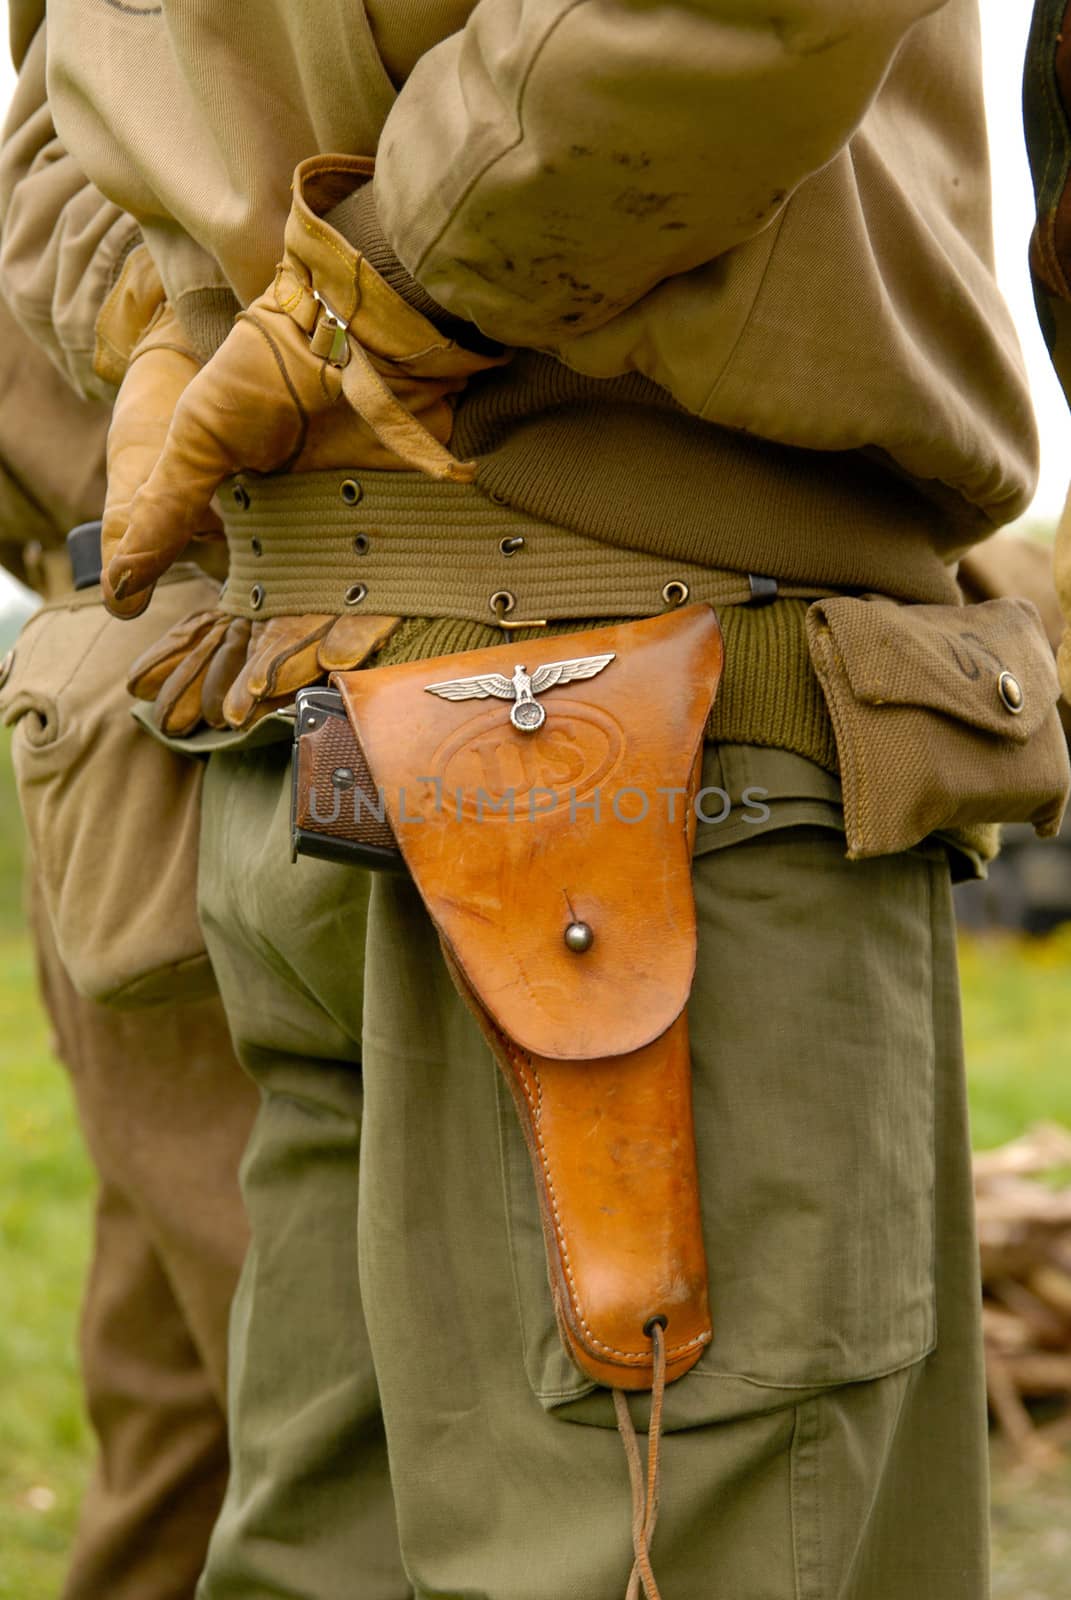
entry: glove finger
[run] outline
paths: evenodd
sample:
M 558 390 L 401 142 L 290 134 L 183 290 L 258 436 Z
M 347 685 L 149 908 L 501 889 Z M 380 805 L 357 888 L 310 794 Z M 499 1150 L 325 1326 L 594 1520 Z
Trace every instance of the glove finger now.
M 108 568 L 127 531 L 132 503 L 140 486 L 149 478 L 165 444 L 172 419 L 184 392 L 199 369 L 195 358 L 171 347 L 150 348 L 135 356 L 117 396 L 108 436 L 107 453 L 108 483 L 102 530 L 102 585 L 106 605 L 114 614 L 129 618 L 145 609 L 150 591 L 125 600 L 115 594 L 108 578 Z
M 295 451 L 305 426 L 301 407 L 296 404 L 284 356 L 257 319 L 247 312 L 235 325 L 218 351 L 182 392 L 154 467 L 132 499 L 127 527 L 107 567 L 108 584 L 117 601 L 126 604 L 157 580 L 201 528 L 213 526 L 209 505 L 222 480 L 244 467 L 263 472 L 284 464 Z
M 129 669 L 126 684 L 128 691 L 138 699 L 153 700 L 170 674 L 193 646 L 203 637 L 218 615 L 215 611 L 200 610 L 193 612 L 175 624 L 158 640 L 138 656 Z
M 318 646 L 318 663 L 323 672 L 347 670 L 357 667 L 385 642 L 401 623 L 399 617 L 364 615 L 346 615 L 338 617 Z
M 178 558 L 203 525 L 211 526 L 213 515 L 208 504 L 216 484 L 198 485 L 184 464 L 166 444 L 151 475 L 131 501 L 127 525 L 101 578 L 111 609 L 122 615 L 134 614 L 134 607 L 143 606 L 155 583 Z M 189 449 L 188 436 L 193 428 L 187 425 L 181 436 L 184 449 Z M 190 503 L 182 504 L 188 495 Z
M 264 636 L 270 625 L 268 621 L 253 623 L 245 662 L 225 693 L 221 708 L 226 725 L 236 729 L 244 728 L 256 704 L 257 697 L 250 687 L 250 677 L 258 669 Z
M 298 689 L 314 683 L 328 671 L 357 665 L 393 633 L 401 619 L 386 617 L 340 617 L 312 615 L 297 617 L 279 617 L 266 622 L 258 647 L 250 653 L 244 668 L 230 686 L 221 709 L 227 724 L 246 730 L 264 714 L 260 708 L 269 701 L 272 707 L 287 703 Z
M 227 725 L 223 710 L 223 703 L 226 695 L 245 663 L 251 636 L 251 624 L 244 618 L 235 618 L 231 622 L 207 669 L 202 688 L 202 714 L 205 721 L 211 728 L 223 728 Z
M 247 727 L 254 705 L 266 698 L 285 700 L 299 688 L 315 681 L 322 675 L 317 658 L 318 645 L 336 619 L 332 616 L 306 615 L 273 618 L 261 625 L 263 630 L 255 648 L 250 650 L 244 667 L 229 689 L 223 703 L 223 714 L 229 726 L 241 728 Z
M 227 630 L 230 619 L 221 615 L 198 642 L 176 666 L 160 689 L 155 701 L 155 720 L 161 731 L 172 737 L 183 737 L 194 731 L 201 719 L 201 699 L 203 682 L 211 661 Z
M 292 694 L 322 675 L 317 655 L 319 643 L 330 630 L 335 620 L 335 616 L 310 614 L 302 617 L 274 618 L 268 626 L 256 669 L 250 676 L 250 689 L 259 698 Z

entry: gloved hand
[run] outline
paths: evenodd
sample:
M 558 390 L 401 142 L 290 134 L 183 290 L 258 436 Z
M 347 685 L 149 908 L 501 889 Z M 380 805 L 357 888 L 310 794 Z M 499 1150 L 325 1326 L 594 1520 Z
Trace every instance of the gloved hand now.
M 454 419 L 449 399 L 474 373 L 505 359 L 465 351 L 404 302 L 321 216 L 373 170 L 364 158 L 315 157 L 297 168 L 283 259 L 268 290 L 240 314 L 223 345 L 181 395 L 157 463 L 121 517 L 116 506 L 110 520 L 122 533 L 110 554 L 106 587 L 118 603 L 149 589 L 202 527 L 211 498 L 223 479 L 238 472 L 307 471 L 331 467 L 412 468 L 455 481 L 472 481 L 473 466 L 458 462 L 445 447 Z
M 126 686 L 138 698 L 155 702 L 156 724 L 169 736 L 186 737 L 203 721 L 213 728 L 244 729 L 292 698 L 296 690 L 336 670 L 352 670 L 383 644 L 398 625 L 397 618 L 367 614 L 285 616 L 253 622 L 214 611 L 199 611 L 182 620 L 132 664 Z
M 138 244 L 128 254 L 96 320 L 94 370 L 106 381 L 118 387 L 107 444 L 108 489 L 102 533 L 102 561 L 105 569 L 126 528 L 131 499 L 156 464 L 181 393 L 203 365 L 186 339 L 170 306 L 153 260 L 145 244 Z M 115 601 L 104 583 L 104 598 L 110 609 L 128 619 L 140 614 L 148 603 L 148 593 L 123 604 Z M 219 520 L 211 513 L 204 520 L 204 532 L 221 532 Z
M 101 536 L 103 597 L 109 610 L 126 620 L 142 614 L 151 599 L 151 587 L 124 597 L 115 595 L 109 581 L 109 567 L 127 532 L 132 501 L 159 461 L 173 417 L 184 391 L 201 370 L 202 362 L 190 346 L 170 305 L 161 299 L 147 328 L 133 346 L 115 403 L 107 441 L 107 489 Z M 207 505 L 201 508 L 191 535 L 222 535 L 222 525 L 216 513 Z
M 371 160 L 325 155 L 298 166 L 282 261 L 270 288 L 242 314 L 218 352 L 180 395 L 162 448 L 133 499 L 108 496 L 105 592 L 112 610 L 126 616 L 145 603 L 157 579 L 210 520 L 210 501 L 222 480 L 240 471 L 308 471 L 332 467 L 413 468 L 442 479 L 471 482 L 475 464 L 458 462 L 446 447 L 454 424 L 451 400 L 473 374 L 508 358 L 464 350 L 398 296 L 323 216 L 373 172 Z M 333 665 L 358 665 L 356 629 L 322 616 L 280 619 L 246 628 L 220 615 L 183 639 L 173 637 L 136 664 L 129 681 L 134 693 L 157 700 L 158 719 L 167 732 L 188 731 L 197 693 L 204 695 L 201 714 L 213 725 L 245 726 L 265 705 L 323 674 L 325 650 Z

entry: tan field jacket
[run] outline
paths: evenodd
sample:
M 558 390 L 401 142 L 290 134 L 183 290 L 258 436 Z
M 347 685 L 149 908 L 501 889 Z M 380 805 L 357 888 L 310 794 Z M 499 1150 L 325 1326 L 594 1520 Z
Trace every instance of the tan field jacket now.
M 993 276 L 976 0 L 786 0 L 774 14 L 737 0 L 696 0 L 653 7 L 630 0 L 322 0 L 233 0 L 222 13 L 179 0 L 138 7 L 53 0 L 48 12 L 48 93 L 60 138 L 106 198 L 138 221 L 184 322 L 210 345 L 224 334 L 228 311 L 266 286 L 279 251 L 293 165 L 315 151 L 378 152 L 376 206 L 398 258 L 441 305 L 527 352 L 458 414 L 462 447 L 489 460 L 481 481 L 516 505 L 559 517 L 553 475 L 589 487 L 609 518 L 590 507 L 572 518 L 581 531 L 719 564 L 933 599 L 946 594 L 942 565 L 1024 507 L 1034 480 L 1035 439 L 1020 354 Z M 10 169 L 2 271 L 5 291 L 27 321 L 35 259 L 57 251 L 73 326 L 90 322 L 103 260 L 129 248 L 129 230 L 38 232 Z M 41 18 L 41 0 L 13 0 L 15 46 L 25 50 Z M 8 125 L 7 147 L 33 172 L 30 105 Z M 825 499 L 824 483 L 856 481 L 845 513 Z M 613 415 L 591 424 L 592 395 Z M 714 427 L 685 426 L 682 411 Z
M 16 322 L 4 302 L 0 299 L 0 565 L 46 596 L 70 587 L 70 570 L 64 547 L 65 534 L 75 525 L 101 516 L 105 490 L 105 441 L 111 407 L 79 397 Z

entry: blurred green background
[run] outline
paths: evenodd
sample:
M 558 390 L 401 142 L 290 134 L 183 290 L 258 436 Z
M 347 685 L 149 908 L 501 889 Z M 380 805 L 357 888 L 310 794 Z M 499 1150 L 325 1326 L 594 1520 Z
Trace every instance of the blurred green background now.
M 31 955 L 22 920 L 20 838 L 6 735 L 0 736 L 0 1596 L 5 1600 L 53 1600 L 59 1591 L 67 1548 L 90 1458 L 90 1439 L 81 1404 L 75 1345 L 79 1297 L 92 1228 L 92 1178 L 75 1124 L 65 1076 L 51 1054 L 48 1028 L 37 1001 Z M 1071 929 L 1069 925 L 1039 941 L 1006 937 L 964 940 L 961 956 L 975 1146 L 985 1148 L 1014 1137 L 1041 1119 L 1071 1124 Z M 1027 1480 L 998 1443 L 994 1450 L 994 1596 L 1001 1600 L 1071 1600 L 1071 1465 Z

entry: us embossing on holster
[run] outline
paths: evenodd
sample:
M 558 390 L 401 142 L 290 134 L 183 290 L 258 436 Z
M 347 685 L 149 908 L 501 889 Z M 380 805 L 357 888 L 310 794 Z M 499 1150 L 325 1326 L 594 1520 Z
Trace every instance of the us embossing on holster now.
M 712 1336 L 700 1215 L 685 1010 L 695 969 L 696 929 L 691 874 L 695 796 L 706 723 L 723 665 L 720 629 L 710 606 L 690 605 L 654 619 L 334 677 L 383 799 L 393 834 L 436 927 L 457 988 L 473 1010 L 513 1093 L 527 1141 L 540 1202 L 551 1288 L 562 1338 L 574 1362 L 598 1383 L 620 1390 L 651 1388 L 657 1364 L 670 1381 L 692 1368 Z

